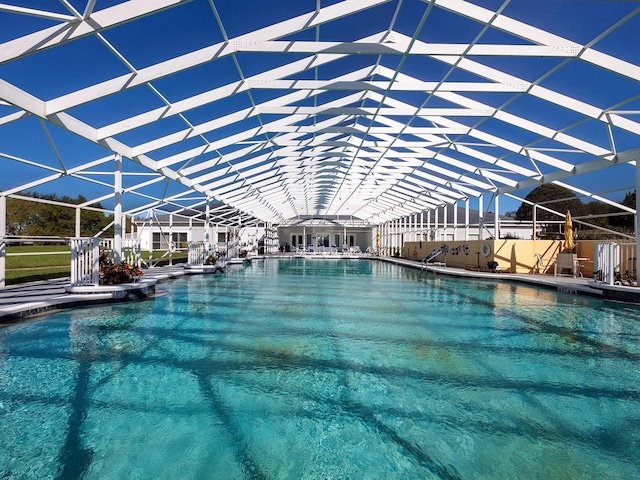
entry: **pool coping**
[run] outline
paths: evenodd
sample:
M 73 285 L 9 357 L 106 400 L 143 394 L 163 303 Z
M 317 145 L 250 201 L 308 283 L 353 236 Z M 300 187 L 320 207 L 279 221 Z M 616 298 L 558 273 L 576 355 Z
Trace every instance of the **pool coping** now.
M 612 286 L 595 282 L 593 279 L 581 277 L 555 276 L 543 274 L 524 274 L 502 273 L 481 272 L 440 265 L 425 266 L 420 262 L 394 257 L 373 257 L 385 262 L 392 263 L 438 275 L 444 275 L 465 278 L 483 279 L 493 281 L 505 281 L 528 284 L 575 295 L 581 295 L 633 304 L 640 304 L 640 290 L 636 287 L 627 287 L 616 285 Z
M 14 323 L 21 320 L 62 309 L 146 300 L 156 296 L 155 284 L 175 279 L 186 274 L 182 265 L 169 267 L 157 267 L 145 271 L 145 278 L 138 282 L 120 285 L 80 286 L 72 286 L 68 277 L 50 280 L 13 285 L 0 291 L 0 326 Z
M 129 284 L 143 288 L 149 288 L 149 282 L 153 283 L 153 291 L 141 296 L 136 293 L 127 297 L 122 291 L 131 291 L 132 287 L 120 288 L 116 286 L 105 286 L 99 290 L 91 290 L 96 287 L 78 287 L 70 288 L 68 277 L 45 281 L 14 285 L 0 291 L 0 326 L 55 310 L 142 300 L 155 297 L 155 285 L 187 275 L 203 274 L 196 269 L 185 268 L 185 263 L 172 266 L 155 267 L 145 271 L 145 279 L 137 284 Z M 630 287 L 597 283 L 588 278 L 558 277 L 546 275 L 477 272 L 454 267 L 448 267 L 440 265 L 426 267 L 420 262 L 394 257 L 382 257 L 369 255 L 351 256 L 328 256 L 314 255 L 309 257 L 319 260 L 323 258 L 362 259 L 382 261 L 424 271 L 428 274 L 443 275 L 492 281 L 504 281 L 528 284 L 574 295 L 582 295 L 631 304 L 640 305 L 640 288 Z M 301 258 L 297 255 L 256 256 L 253 260 L 261 260 L 271 258 Z

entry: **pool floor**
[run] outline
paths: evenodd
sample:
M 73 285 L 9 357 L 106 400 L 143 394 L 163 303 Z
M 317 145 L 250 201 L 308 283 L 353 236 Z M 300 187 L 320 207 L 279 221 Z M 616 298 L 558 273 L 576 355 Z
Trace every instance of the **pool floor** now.
M 0 329 L 0 479 L 618 479 L 637 478 L 640 461 L 640 308 L 585 297 L 578 298 L 524 285 L 443 278 L 374 260 L 268 260 L 231 268 L 227 275 L 190 276 L 161 285 L 168 294 L 145 302 L 63 311 Z

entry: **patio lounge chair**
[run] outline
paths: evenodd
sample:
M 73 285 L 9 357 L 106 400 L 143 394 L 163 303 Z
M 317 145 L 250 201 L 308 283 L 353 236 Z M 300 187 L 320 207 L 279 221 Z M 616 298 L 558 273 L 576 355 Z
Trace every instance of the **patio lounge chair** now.
M 578 276 L 582 276 L 580 271 L 578 259 L 576 254 L 570 253 L 559 253 L 555 259 L 554 268 L 554 276 L 562 276 L 564 272 L 568 271 L 567 275 L 573 276 L 574 278 Z

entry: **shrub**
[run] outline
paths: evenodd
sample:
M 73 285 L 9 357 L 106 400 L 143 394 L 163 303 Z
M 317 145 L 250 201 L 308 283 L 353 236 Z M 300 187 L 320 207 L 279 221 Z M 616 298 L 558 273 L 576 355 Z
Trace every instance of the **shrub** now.
M 100 257 L 100 267 L 99 271 L 100 275 L 100 284 L 107 285 L 114 284 L 133 283 L 138 281 L 144 274 L 140 269 L 125 262 L 116 263 L 104 252 Z

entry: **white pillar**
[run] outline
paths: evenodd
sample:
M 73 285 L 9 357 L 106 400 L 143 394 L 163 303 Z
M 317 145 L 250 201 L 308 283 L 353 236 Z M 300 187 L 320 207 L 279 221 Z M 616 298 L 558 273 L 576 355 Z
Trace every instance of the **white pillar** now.
M 457 202 L 454 202 L 453 207 L 453 235 L 454 241 L 457 241 L 457 237 L 458 219 L 458 206 Z
M 534 240 L 536 240 L 537 236 L 537 205 L 535 204 L 533 205 L 532 206 L 532 229 L 533 227 L 532 238 Z M 637 232 L 637 227 L 636 230 Z
M 0 194 L 0 288 L 6 288 L 6 196 Z
M 499 207 L 499 195 L 500 194 L 496 193 L 494 201 L 495 210 L 494 215 L 494 237 L 497 241 L 500 237 L 500 230 Z
M 465 201 L 465 228 L 464 237 L 465 241 L 469 241 L 469 234 L 470 214 L 470 210 L 469 201 L 468 197 Z
M 343 226 L 343 245 L 347 245 L 348 248 L 347 235 L 346 220 L 345 223 Z
M 81 235 L 81 210 L 78 206 L 75 210 L 75 237 L 80 237 Z
M 443 233 L 442 240 L 446 242 L 447 238 L 448 218 L 448 205 L 445 204 L 443 207 Z
M 483 232 L 484 216 L 483 195 L 478 196 L 478 215 L 479 213 L 478 227 L 479 231 L 478 232 L 478 239 L 482 241 L 484 237 Z
M 211 253 L 211 246 L 212 242 L 211 235 L 211 230 L 212 228 L 210 218 L 210 200 L 211 199 L 207 198 L 207 202 L 205 208 L 205 248 L 207 252 L 207 255 Z
M 114 161 L 115 165 L 114 180 L 114 199 L 115 203 L 114 210 L 114 261 L 119 264 L 122 260 L 122 158 L 120 154 L 116 154 Z
M 149 268 L 153 268 L 153 222 L 152 211 L 150 211 L 149 226 L 149 233 L 150 237 L 149 246 L 149 251 L 148 262 Z
M 169 255 L 169 265 L 171 266 L 174 264 L 172 263 L 173 257 L 173 224 L 173 214 L 169 214 L 169 237 L 168 241 Z
M 635 206 L 636 210 L 635 219 L 634 226 L 635 224 L 636 246 L 636 278 L 639 273 L 640 275 L 640 237 L 639 233 L 640 227 L 640 221 L 638 216 L 640 211 L 640 162 L 636 161 L 636 204 Z M 640 285 L 637 279 L 636 280 L 636 285 Z

